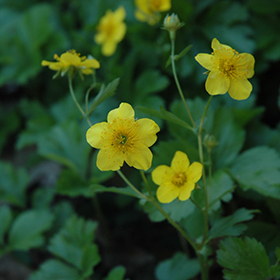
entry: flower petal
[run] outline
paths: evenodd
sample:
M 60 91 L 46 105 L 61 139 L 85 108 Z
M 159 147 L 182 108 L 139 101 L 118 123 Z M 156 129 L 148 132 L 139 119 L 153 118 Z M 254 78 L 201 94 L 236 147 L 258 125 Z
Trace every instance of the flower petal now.
M 104 139 L 108 138 L 107 137 L 108 129 L 108 124 L 105 122 L 101 122 L 103 123 L 98 123 L 90 127 L 87 132 L 86 135 L 87 142 L 93 147 L 99 149 L 101 149 L 104 145 Z
M 176 172 L 186 172 L 188 169 L 190 162 L 187 155 L 184 153 L 180 151 L 177 151 L 174 156 L 171 163 L 171 168 Z
M 126 103 L 121 103 L 119 107 L 115 109 L 110 111 L 107 117 L 108 122 L 112 122 L 114 119 L 119 118 L 121 119 L 130 118 L 134 119 L 135 114 L 134 110 L 130 104 Z
M 171 202 L 178 197 L 179 193 L 179 188 L 174 185 L 170 182 L 168 182 L 160 186 L 157 190 L 156 195 L 158 199 L 161 203 L 169 203 Z
M 117 47 L 117 43 L 113 40 L 107 40 L 103 43 L 101 51 L 102 51 L 103 56 L 104 55 L 105 56 L 111 56 L 115 51 Z
M 202 53 L 201 53 L 196 56 L 195 57 L 196 61 L 202 65 L 205 69 L 209 70 L 213 70 L 215 68 L 214 59 L 215 59 L 213 55 Z
M 240 79 L 238 80 L 232 80 L 228 91 L 230 96 L 234 99 L 239 100 L 243 100 L 248 98 L 249 97 L 252 90 L 252 86 L 250 82 L 246 79 Z
M 211 47 L 214 51 L 215 52 L 217 50 L 221 50 L 223 48 L 228 50 L 232 50 L 233 52 L 233 50 L 230 46 L 223 44 L 222 44 L 215 38 L 212 40 Z
M 122 165 L 123 167 L 124 157 L 123 153 L 116 153 L 115 150 L 111 149 L 101 149 L 98 154 L 97 156 L 97 160 L 96 164 L 98 168 L 102 171 L 106 171 L 113 170 L 111 171 L 119 170 Z
M 193 162 L 188 169 L 187 174 L 187 182 L 191 182 L 195 183 L 199 181 L 202 175 L 202 171 L 203 167 L 201 163 L 197 162 Z
M 169 182 L 171 182 L 171 180 L 174 175 L 174 171 L 169 167 L 165 165 L 161 165 L 157 167 L 152 171 L 152 179 L 155 184 L 160 185 Z
M 181 187 L 180 186 L 179 200 L 184 201 L 188 199 L 189 199 L 190 195 L 191 195 L 191 191 L 195 188 L 195 183 L 194 183 L 190 181 L 188 181 L 188 182 Z
M 62 64 L 64 63 L 58 62 L 51 62 L 44 60 L 43 60 L 41 64 L 43 66 L 48 66 L 49 68 L 50 69 L 56 71 L 58 71 L 62 69 L 64 65 Z
M 246 66 L 246 70 L 247 74 L 246 76 L 247 78 L 251 78 L 254 74 L 254 67 L 255 61 L 254 57 L 250 54 L 247 53 L 243 53 L 238 56 L 241 57 L 241 58 L 239 62 L 240 64 L 244 64 Z
M 149 148 L 142 144 L 135 146 L 133 150 L 126 153 L 125 154 L 125 160 L 129 166 L 132 166 L 137 169 L 145 170 L 145 171 L 149 169 L 151 166 L 153 155 Z
M 158 125 L 152 120 L 147 118 L 143 118 L 136 121 L 137 122 L 135 123 L 139 125 L 138 130 L 139 135 L 142 135 L 143 141 L 142 139 L 142 143 L 149 147 L 155 143 L 157 139 L 156 133 L 159 132 L 160 129 Z
M 81 65 L 79 66 L 89 68 L 93 68 L 97 69 L 100 68 L 100 63 L 95 59 L 87 59 L 79 64 Z
M 225 94 L 228 90 L 230 83 L 230 82 L 229 78 L 219 71 L 211 71 L 208 76 L 205 86 L 206 87 L 206 91 L 211 95 Z
M 124 23 L 119 23 L 119 25 L 117 29 L 113 31 L 115 31 L 114 34 L 114 38 L 113 36 L 112 41 L 116 42 L 114 43 L 118 43 L 124 38 L 126 31 L 126 24 Z
M 60 58 L 60 61 L 64 63 L 66 66 L 70 66 L 71 65 L 75 66 L 79 65 L 79 64 L 81 60 L 81 58 L 77 55 L 73 54 L 69 52 L 65 52 L 67 53 L 63 53 Z
M 114 13 L 115 19 L 119 21 L 123 21 L 124 20 L 126 15 L 126 10 L 125 12 L 124 6 L 123 8 L 122 6 L 118 8 Z

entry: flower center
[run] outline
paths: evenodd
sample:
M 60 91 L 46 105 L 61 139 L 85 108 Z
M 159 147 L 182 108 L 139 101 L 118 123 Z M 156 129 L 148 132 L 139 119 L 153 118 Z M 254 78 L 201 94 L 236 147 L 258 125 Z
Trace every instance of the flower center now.
M 232 49 L 220 48 L 222 49 L 216 50 L 215 50 L 214 54 L 218 59 L 215 64 L 219 71 L 229 78 L 235 80 L 235 81 L 242 78 L 247 76 L 248 70 L 248 65 L 242 61 L 243 56 L 234 50 Z
M 118 144 L 124 145 L 128 139 L 126 136 L 121 134 L 121 135 L 118 136 L 117 141 L 120 143 Z
M 186 174 L 183 172 L 178 172 L 177 174 L 176 172 L 172 179 L 172 183 L 178 187 L 180 187 L 184 185 L 186 183 L 187 179 Z
M 236 68 L 233 61 L 231 60 L 233 59 L 220 59 L 219 63 L 219 67 L 220 71 L 221 71 L 228 76 L 231 76 L 236 69 Z

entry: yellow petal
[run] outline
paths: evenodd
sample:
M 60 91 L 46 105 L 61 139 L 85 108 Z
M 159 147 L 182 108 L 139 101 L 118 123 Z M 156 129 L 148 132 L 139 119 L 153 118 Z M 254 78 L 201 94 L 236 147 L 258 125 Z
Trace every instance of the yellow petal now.
M 246 53 L 243 53 L 239 55 L 241 57 L 240 64 L 243 64 L 248 67 L 247 68 L 246 70 L 247 74 L 246 76 L 247 78 L 251 78 L 254 74 L 254 67 L 255 61 L 254 57 L 250 54 Z
M 106 39 L 106 33 L 102 32 L 98 32 L 100 33 L 97 33 L 94 37 L 95 42 L 98 44 L 103 44 L 103 43 Z
M 190 195 L 191 195 L 191 191 L 194 189 L 195 185 L 196 184 L 190 181 L 188 181 L 188 182 L 181 187 L 180 186 L 179 200 L 184 201 L 188 199 L 189 199 Z
M 213 55 L 201 53 L 202 54 L 198 54 L 195 58 L 198 63 L 199 63 L 205 68 L 209 70 L 211 70 L 215 68 L 214 62 L 214 58 L 215 59 Z
M 219 71 L 211 71 L 208 76 L 206 81 L 205 88 L 206 86 L 206 91 L 211 95 L 225 94 L 228 90 L 230 83 L 230 81 L 228 77 L 227 77 Z
M 145 170 L 145 171 L 149 169 L 151 166 L 153 155 L 149 148 L 142 144 L 135 146 L 135 148 L 133 150 L 126 153 L 125 154 L 125 160 L 129 166 L 131 166 L 137 169 Z
M 122 6 L 118 8 L 114 13 L 115 19 L 119 21 L 123 21 L 124 20 L 126 15 L 126 10 L 125 12 L 124 6 L 123 8 Z
M 168 11 L 171 7 L 171 0 L 161 0 L 161 4 L 158 10 L 159 11 Z
M 174 156 L 171 163 L 171 168 L 176 172 L 186 172 L 188 169 L 190 162 L 187 155 L 184 153 L 180 151 L 177 151 Z
M 64 63 L 58 62 L 51 62 L 44 60 L 43 60 L 41 64 L 43 66 L 48 66 L 49 68 L 50 69 L 56 71 L 58 71 L 62 69 L 64 65 L 62 64 Z
M 250 82 L 246 79 L 240 79 L 238 80 L 232 80 L 228 91 L 230 96 L 234 99 L 239 100 L 243 100 L 248 98 L 249 97 L 252 90 L 252 86 Z
M 75 55 L 71 53 L 67 52 L 65 53 L 63 53 L 60 58 L 60 61 L 67 65 L 67 66 L 71 65 L 76 66 L 80 63 L 81 59 L 78 55 Z
M 107 119 L 109 123 L 113 121 L 113 120 L 117 118 L 124 119 L 128 118 L 129 119 L 134 119 L 135 113 L 131 105 L 127 103 L 121 103 L 119 107 L 120 108 L 115 109 L 110 111 L 107 117 Z
M 202 171 L 203 167 L 201 163 L 197 162 L 193 162 L 190 166 L 187 171 L 187 181 L 190 182 L 190 181 L 194 183 L 198 182 L 200 179 L 202 175 Z
M 216 50 L 220 50 L 220 49 L 224 48 L 228 50 L 232 50 L 233 52 L 233 50 L 230 46 L 223 44 L 221 44 L 215 37 L 212 41 L 211 46 L 214 51 Z
M 117 45 L 115 41 L 111 40 L 106 40 L 105 43 L 103 43 L 101 50 L 102 54 L 105 56 L 109 56 L 113 55 L 117 47 Z
M 79 69 L 81 70 L 83 74 L 88 75 L 92 74 L 93 72 L 93 70 L 89 68 L 85 69 Z
M 98 123 L 89 128 L 86 134 L 86 138 L 88 143 L 93 147 L 99 149 L 103 147 L 104 145 L 104 139 L 106 139 L 108 134 L 108 124 L 105 122 L 101 122 L 103 123 Z
M 158 199 L 161 203 L 169 203 L 171 202 L 178 197 L 179 193 L 179 188 L 172 184 L 173 183 L 168 182 L 160 186 L 157 190 L 156 195 Z
M 148 147 L 149 147 L 155 143 L 157 139 L 156 133 L 159 132 L 160 128 L 159 127 L 153 120 L 147 118 L 143 118 L 138 120 L 135 122 L 139 125 L 138 132 L 143 138 L 143 143 Z
M 124 157 L 123 153 L 116 153 L 115 150 L 109 149 L 101 149 L 98 154 L 97 156 L 97 160 L 96 164 L 98 168 L 102 171 L 107 171 L 111 170 L 114 171 L 120 169 L 121 165 L 122 167 L 124 162 Z
M 100 63 L 95 59 L 86 59 L 86 60 L 80 63 L 80 66 L 88 68 L 93 68 L 97 69 L 100 68 Z
M 160 185 L 167 182 L 171 182 L 172 178 L 174 175 L 174 171 L 169 167 L 165 165 L 160 165 L 153 170 L 152 175 L 152 179 L 155 184 Z
M 124 37 L 126 32 L 126 24 L 124 23 L 119 23 L 118 28 L 115 29 L 114 35 L 111 39 L 115 42 L 117 43 L 121 41 Z

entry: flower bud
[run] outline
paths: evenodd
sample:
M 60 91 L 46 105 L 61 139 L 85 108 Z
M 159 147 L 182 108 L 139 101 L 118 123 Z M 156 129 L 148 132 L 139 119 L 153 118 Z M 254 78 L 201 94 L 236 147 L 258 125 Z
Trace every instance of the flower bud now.
M 165 29 L 170 32 L 174 32 L 178 29 L 182 27 L 184 24 L 185 23 L 181 23 L 177 15 L 173 13 L 171 16 L 169 15 L 166 16 L 163 23 L 163 29 Z
M 219 146 L 219 142 L 216 141 L 215 136 L 210 134 L 206 134 L 203 141 L 204 146 L 206 147 L 208 151 L 211 151 L 213 147 L 217 146 L 218 144 Z

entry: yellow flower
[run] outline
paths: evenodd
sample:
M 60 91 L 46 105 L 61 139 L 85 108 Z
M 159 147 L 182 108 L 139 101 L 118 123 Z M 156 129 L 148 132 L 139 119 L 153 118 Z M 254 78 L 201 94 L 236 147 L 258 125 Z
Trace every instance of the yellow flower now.
M 248 98 L 252 90 L 252 85 L 247 79 L 252 77 L 254 74 L 254 67 L 255 59 L 251 54 L 245 53 L 240 54 L 229 46 L 222 44 L 215 38 L 212 41 L 213 54 L 198 54 L 195 58 L 203 67 L 210 71 L 206 81 L 206 91 L 211 95 L 225 94 L 227 91 L 233 99 L 239 100 L 243 100 Z
M 126 26 L 124 22 L 123 22 L 125 18 L 126 14 L 124 7 L 120 7 L 114 12 L 108 10 L 105 15 L 101 19 L 97 28 L 97 32 L 98 32 L 95 36 L 95 40 L 97 44 L 101 44 L 102 48 L 101 50 L 103 55 L 107 56 L 111 56 L 115 51 L 118 43 L 124 38 L 126 31 Z
M 86 75 L 93 73 L 93 69 L 97 69 L 100 67 L 100 63 L 95 59 L 91 58 L 87 59 L 84 55 L 84 57 L 80 57 L 80 54 L 76 53 L 76 51 L 74 50 L 70 50 L 65 53 L 63 53 L 60 57 L 56 54 L 54 55 L 54 59 L 58 61 L 56 62 L 51 62 L 44 60 L 42 62 L 42 66 L 48 66 L 50 70 L 58 71 L 58 75 L 60 72 L 63 77 L 69 70 L 72 67 L 73 70 L 77 70 Z
M 160 19 L 160 14 L 158 13 L 170 10 L 171 6 L 171 0 L 135 0 L 135 3 L 137 8 L 135 12 L 135 16 L 138 20 L 142 21 L 147 22 L 151 25 L 153 25 L 159 21 Z
M 171 163 L 171 168 L 165 165 L 161 165 L 154 169 L 152 173 L 152 179 L 159 187 L 156 194 L 158 199 L 161 203 L 169 203 L 178 197 L 179 200 L 183 201 L 187 200 L 190 196 L 192 191 L 195 187 L 195 183 L 198 182 L 202 175 L 202 164 L 198 162 L 195 162 L 190 165 L 190 162 L 186 154 L 180 151 L 177 151 L 174 156 Z
M 157 139 L 156 133 L 160 130 L 158 126 L 154 121 L 147 118 L 144 118 L 136 120 L 134 118 L 135 113 L 131 105 L 127 103 L 121 103 L 119 108 L 110 111 L 107 117 L 107 122 L 98 123 L 94 125 L 88 130 L 86 135 L 87 141 L 91 146 L 100 150 L 97 157 L 97 166 L 101 171 L 112 170 L 118 170 L 123 165 L 124 161 L 130 166 L 140 169 L 146 170 L 150 168 L 153 156 L 152 153 L 148 147 L 154 144 Z

